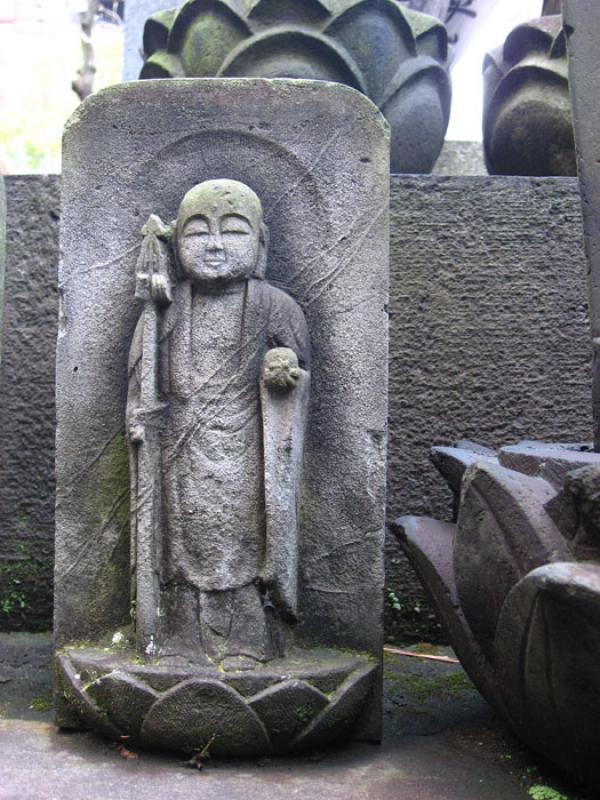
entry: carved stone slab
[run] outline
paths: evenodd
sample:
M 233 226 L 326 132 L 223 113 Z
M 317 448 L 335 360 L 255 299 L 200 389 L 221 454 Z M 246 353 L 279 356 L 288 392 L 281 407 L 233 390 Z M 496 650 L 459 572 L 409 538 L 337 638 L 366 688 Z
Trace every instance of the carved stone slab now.
M 57 360 L 57 501 L 55 629 L 57 649 L 86 642 L 111 648 L 131 622 L 129 558 L 129 474 L 125 424 L 128 352 L 141 307 L 134 295 L 141 227 L 153 212 L 165 220 L 174 219 L 182 196 L 192 186 L 209 179 L 231 179 L 249 185 L 261 199 L 271 238 L 266 280 L 289 294 L 303 309 L 311 339 L 311 390 L 299 513 L 298 623 L 294 626 L 295 647 L 354 651 L 367 666 L 347 678 L 367 686 L 369 696 L 354 735 L 375 740 L 380 734 L 380 681 L 371 674 L 381 655 L 387 382 L 387 312 L 389 144 L 383 119 L 369 100 L 347 87 L 300 81 L 226 80 L 175 80 L 121 84 L 89 99 L 70 120 L 65 133 L 60 281 L 61 300 Z M 154 738 L 153 692 L 137 685 L 130 660 L 117 669 L 135 698 L 148 742 Z M 232 720 L 242 713 L 253 730 L 269 724 L 270 713 L 258 688 L 249 703 L 238 701 L 225 687 Z M 190 703 L 200 707 L 213 690 L 212 677 L 195 675 L 189 679 Z M 305 691 L 319 721 L 327 712 L 314 679 Z M 313 736 L 321 742 L 335 726 L 325 720 Z M 99 685 L 97 700 L 113 690 L 114 677 Z M 346 701 L 340 694 L 332 717 L 345 713 Z M 312 733 L 289 727 L 288 741 Z M 164 695 L 160 702 L 177 705 L 183 699 Z M 77 691 L 77 672 L 73 666 L 70 692 Z M 296 684 L 279 687 L 282 692 L 297 693 Z M 291 671 L 291 682 L 303 680 Z

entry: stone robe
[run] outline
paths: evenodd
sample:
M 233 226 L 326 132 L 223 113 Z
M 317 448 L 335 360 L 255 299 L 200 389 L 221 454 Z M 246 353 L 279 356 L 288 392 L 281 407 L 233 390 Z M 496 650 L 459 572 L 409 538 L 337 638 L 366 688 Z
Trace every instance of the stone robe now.
M 252 279 L 217 292 L 201 292 L 196 285 L 184 280 L 175 286 L 173 302 L 163 315 L 160 327 L 160 394 L 167 404 L 161 438 L 162 466 L 162 557 L 160 583 L 169 598 L 166 608 L 196 601 L 200 617 L 204 606 L 213 617 L 214 600 L 205 593 L 222 593 L 247 587 L 261 577 L 265 563 L 266 539 L 263 431 L 260 386 L 260 370 L 265 353 L 273 347 L 288 347 L 296 353 L 301 367 L 308 370 L 309 338 L 303 311 L 289 295 L 262 280 Z M 130 351 L 128 408 L 135 408 L 139 396 L 143 326 L 138 323 Z M 189 611 L 170 614 L 169 627 L 189 624 Z M 213 619 L 209 627 L 219 629 L 219 623 Z

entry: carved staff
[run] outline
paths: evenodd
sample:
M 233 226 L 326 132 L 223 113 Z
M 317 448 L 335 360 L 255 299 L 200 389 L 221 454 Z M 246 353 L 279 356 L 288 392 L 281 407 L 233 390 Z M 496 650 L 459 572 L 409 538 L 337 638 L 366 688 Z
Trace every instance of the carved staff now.
M 574 125 L 583 213 L 585 244 L 588 263 L 589 294 L 593 355 L 593 384 L 592 395 L 594 426 L 594 446 L 596 451 L 600 451 L 600 63 L 598 59 L 598 50 L 600 43 L 600 3 L 596 0 L 563 0 L 563 16 L 568 49 L 569 73 L 569 82 L 574 114 Z
M 165 404 L 159 400 L 159 308 L 171 302 L 170 287 L 164 241 L 170 236 L 170 229 L 163 224 L 159 217 L 152 215 L 142 230 L 143 240 L 136 272 L 136 297 L 145 302 L 143 314 L 139 404 L 129 420 L 131 440 L 137 444 L 135 455 L 132 459 L 132 484 L 135 494 L 132 511 L 132 560 L 136 618 L 136 633 L 138 648 L 149 655 L 154 655 L 157 647 L 156 638 L 159 618 L 162 502 L 162 476 L 160 426 Z

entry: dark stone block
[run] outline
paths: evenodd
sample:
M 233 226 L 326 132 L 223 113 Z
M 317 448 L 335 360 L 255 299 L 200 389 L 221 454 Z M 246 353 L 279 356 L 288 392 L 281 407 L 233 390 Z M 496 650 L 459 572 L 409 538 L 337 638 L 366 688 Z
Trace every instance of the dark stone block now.
M 51 622 L 54 523 L 55 357 L 56 339 L 59 188 L 57 177 L 29 176 L 11 176 L 6 179 L 7 211 L 6 263 L 2 359 L 0 370 L 0 581 L 0 629 L 49 630 Z

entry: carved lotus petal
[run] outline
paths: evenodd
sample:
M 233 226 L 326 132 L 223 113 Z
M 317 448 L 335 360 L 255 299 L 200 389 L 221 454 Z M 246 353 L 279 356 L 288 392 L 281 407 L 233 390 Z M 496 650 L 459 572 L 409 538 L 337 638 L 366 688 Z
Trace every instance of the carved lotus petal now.
M 596 757 L 600 736 L 600 593 L 600 566 L 595 564 L 553 563 L 535 570 L 517 585 L 508 597 L 501 614 L 495 650 L 497 674 L 507 711 L 518 732 L 534 747 L 572 772 L 597 784 L 600 780 L 600 763 Z
M 367 94 L 376 104 L 380 104 L 387 87 L 399 69 L 400 65 L 417 54 L 415 39 L 412 30 L 399 6 L 392 0 L 362 0 L 336 16 L 324 32 L 333 39 L 341 43 L 351 55 L 365 78 Z
M 567 555 L 567 544 L 544 507 L 557 495 L 555 489 L 545 480 L 528 476 L 492 463 L 481 462 L 470 467 L 465 474 L 454 551 L 454 570 L 458 594 L 464 614 L 483 651 L 490 660 L 497 623 L 505 598 L 518 581 L 534 568 Z
M 63 654 L 58 656 L 58 686 L 69 707 L 69 713 L 75 713 L 80 725 L 82 721 L 99 731 L 109 738 L 117 738 L 120 733 L 109 718 L 105 710 L 98 706 L 87 693 L 84 683 L 68 655 Z M 58 714 L 60 718 L 61 712 L 60 708 Z
M 375 667 L 364 667 L 355 671 L 339 688 L 331 697 L 329 703 L 297 738 L 292 742 L 292 748 L 297 750 L 308 749 L 324 746 L 335 739 L 349 737 L 355 722 L 367 699 L 368 693 L 372 685 Z
M 242 43 L 229 54 L 219 72 L 219 76 L 231 77 L 236 76 L 274 78 L 281 77 L 335 81 L 346 84 L 363 92 L 365 91 L 363 78 L 353 61 L 343 49 L 321 35 L 298 29 L 286 28 L 270 29 L 267 33 L 257 35 Z
M 559 17 L 551 16 L 527 22 L 518 26 L 508 34 L 503 47 L 503 58 L 508 65 L 513 66 L 529 55 L 534 52 L 544 53 L 550 50 L 555 39 L 562 29 L 562 21 Z
M 248 14 L 249 21 L 259 27 L 283 24 L 310 25 L 318 25 L 328 18 L 329 12 L 326 6 L 319 0 L 257 0 Z
M 404 13 L 412 29 L 416 44 L 418 54 L 433 58 L 445 67 L 448 57 L 448 34 L 444 25 L 437 19 L 428 15 L 428 13 L 419 13 L 404 7 Z
M 142 726 L 142 742 L 148 746 L 193 752 L 212 742 L 209 749 L 213 755 L 242 756 L 260 755 L 271 752 L 271 745 L 264 726 L 256 714 L 236 691 L 216 681 L 192 679 L 179 684 L 159 698 L 151 708 Z
M 171 17 L 155 15 L 146 23 L 146 62 L 141 73 L 141 78 L 172 77 L 285 77 L 339 82 L 363 92 L 382 110 L 392 129 L 391 171 L 414 173 L 430 172 L 440 153 L 448 123 L 451 96 L 447 69 L 447 32 L 443 25 L 430 16 L 403 8 L 394 0 L 238 0 L 189 0 Z M 166 45 L 165 33 L 170 24 Z
M 189 0 L 181 8 L 176 15 L 168 42 L 168 52 L 179 55 L 186 76 L 215 76 L 228 53 L 252 33 L 246 22 L 222 0 Z
M 514 69 L 501 81 L 484 124 L 485 147 L 490 171 L 497 174 L 552 175 L 574 175 L 576 167 L 569 92 L 567 79 L 548 67 L 534 64 L 525 64 Z
M 450 88 L 445 70 L 432 58 L 421 56 L 406 62 L 402 65 L 389 85 L 383 98 L 381 109 L 391 128 L 391 168 L 393 173 L 412 172 L 430 173 L 436 160 L 447 129 L 450 111 Z M 420 109 L 418 114 L 413 113 L 414 108 Z
M 317 714 L 329 704 L 327 696 L 317 689 L 304 681 L 298 680 L 288 680 L 270 687 L 250 698 L 248 702 L 258 715 L 266 727 L 272 742 L 277 750 L 284 749 L 313 719 Z
M 493 666 L 483 655 L 461 609 L 455 582 L 453 558 L 453 548 L 456 531 L 456 525 L 426 517 L 404 516 L 395 521 L 392 527 L 412 565 L 431 598 L 462 664 L 478 689 L 491 704 L 498 702 L 498 694 Z
M 144 27 L 143 38 L 143 49 L 146 57 L 150 56 L 157 51 L 166 49 L 170 32 L 177 12 L 177 8 L 161 10 L 157 12 L 148 19 Z
M 150 708 L 160 695 L 140 681 L 125 674 L 114 671 L 95 681 L 87 688 L 86 693 L 99 708 L 103 709 L 120 734 L 136 737 L 139 733 L 143 720 Z
M 507 37 L 504 46 L 487 55 L 484 64 L 484 148 L 489 172 L 495 174 L 550 175 L 574 175 L 576 170 L 571 108 L 568 86 L 566 44 L 560 16 L 550 16 L 518 26 Z
M 185 77 L 185 73 L 179 57 L 164 50 L 158 50 L 146 60 L 140 74 L 140 78 L 147 79 L 161 79 L 181 77 Z

